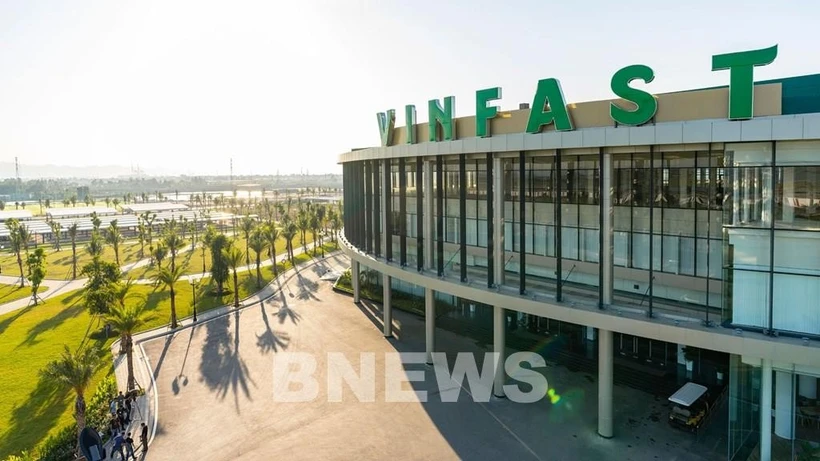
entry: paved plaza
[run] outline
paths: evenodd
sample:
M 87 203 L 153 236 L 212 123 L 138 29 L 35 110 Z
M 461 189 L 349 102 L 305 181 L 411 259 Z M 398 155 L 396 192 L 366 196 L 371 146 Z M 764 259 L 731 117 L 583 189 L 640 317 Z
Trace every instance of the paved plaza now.
M 424 370 L 425 381 L 411 384 L 417 390 L 428 390 L 428 402 L 385 403 L 384 352 L 424 352 L 424 319 L 394 310 L 395 338 L 387 340 L 382 335 L 380 306 L 365 302 L 354 306 L 350 297 L 332 291 L 333 277 L 347 267 L 348 259 L 337 254 L 281 279 L 279 291 L 267 301 L 143 344 L 156 377 L 158 419 L 155 436 L 147 455 L 148 460 L 311 459 L 468 459 L 567 460 L 590 459 L 645 460 L 706 460 L 720 457 L 703 441 L 670 428 L 665 421 L 668 409 L 663 401 L 631 388 L 614 387 L 616 427 L 615 438 L 607 440 L 596 435 L 597 389 L 595 377 L 552 366 L 541 369 L 561 399 L 552 404 L 548 398 L 531 405 L 493 398 L 487 403 L 475 403 L 464 389 L 455 403 L 442 403 L 432 368 L 422 365 L 408 365 L 406 370 Z M 302 404 L 273 401 L 273 357 L 284 352 L 303 352 L 315 355 L 320 393 L 316 400 Z M 358 370 L 359 352 L 376 353 L 376 402 L 363 403 L 346 387 L 341 402 L 328 402 L 326 352 L 342 352 Z M 482 353 L 486 350 L 471 339 L 437 329 L 437 349 L 447 353 L 452 365 L 456 352 Z

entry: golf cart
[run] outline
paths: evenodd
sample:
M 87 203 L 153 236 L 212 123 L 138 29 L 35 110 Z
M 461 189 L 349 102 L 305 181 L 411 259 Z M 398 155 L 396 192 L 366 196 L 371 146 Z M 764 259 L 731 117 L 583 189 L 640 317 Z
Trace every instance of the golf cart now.
M 706 421 L 714 403 L 711 399 L 709 389 L 705 386 L 696 383 L 688 382 L 667 399 L 673 404 L 669 414 L 669 422 L 672 426 L 695 433 L 701 428 Z

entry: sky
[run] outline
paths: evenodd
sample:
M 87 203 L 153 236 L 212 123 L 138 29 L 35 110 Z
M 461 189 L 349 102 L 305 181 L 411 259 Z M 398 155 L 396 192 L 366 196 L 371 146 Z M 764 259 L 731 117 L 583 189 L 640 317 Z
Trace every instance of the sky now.
M 181 174 L 228 174 L 231 158 L 235 174 L 338 173 L 337 156 L 352 149 L 380 144 L 376 112 L 396 108 L 398 126 L 404 125 L 404 104 L 416 104 L 418 121 L 427 120 L 427 100 L 455 96 L 457 117 L 475 114 L 475 90 L 498 86 L 503 88 L 502 110 L 515 109 L 522 102 L 531 102 L 539 78 L 559 78 L 567 103 L 612 98 L 609 82 L 614 71 L 630 64 L 646 64 L 655 70 L 655 81 L 642 87 L 654 93 L 728 84 L 729 72 L 711 72 L 711 55 L 780 45 L 775 63 L 755 70 L 755 80 L 820 73 L 817 32 L 820 7 L 815 1 L 592 1 L 385 0 L 381 1 L 332 0 L 264 1 L 50 1 L 4 0 L 0 2 L 0 162 L 11 162 L 17 156 L 22 164 L 123 165 L 139 164 L 142 170 Z M 13 171 L 0 171 L 0 177 L 13 177 Z

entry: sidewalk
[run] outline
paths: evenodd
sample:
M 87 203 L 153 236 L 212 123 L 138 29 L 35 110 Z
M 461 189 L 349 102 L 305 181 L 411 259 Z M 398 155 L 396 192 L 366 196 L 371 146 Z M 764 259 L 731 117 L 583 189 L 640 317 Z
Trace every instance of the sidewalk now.
M 155 435 L 157 429 L 158 401 L 153 373 L 153 368 L 141 343 L 165 336 L 168 341 L 179 333 L 192 327 L 270 299 L 279 293 L 291 278 L 297 276 L 297 272 L 324 261 L 320 256 L 280 274 L 254 294 L 241 300 L 238 308 L 234 309 L 231 304 L 209 310 L 198 315 L 197 322 L 194 324 L 192 317 L 179 319 L 179 327 L 172 331 L 166 326 L 160 327 L 134 335 L 133 340 L 134 345 L 133 356 L 135 378 L 139 387 L 145 389 L 145 394 L 137 398 L 135 410 L 133 412 L 132 422 L 128 429 L 137 442 L 140 423 L 145 422 L 149 427 L 149 446 Z M 119 355 L 119 339 L 112 344 L 110 349 L 114 359 L 114 370 L 119 390 L 125 391 L 127 380 L 127 364 L 126 355 Z M 329 257 L 341 254 L 340 249 L 325 253 Z M 204 274 L 196 274 L 188 277 L 200 277 Z M 294 255 L 302 253 L 294 251 Z M 271 264 L 269 259 L 267 265 Z

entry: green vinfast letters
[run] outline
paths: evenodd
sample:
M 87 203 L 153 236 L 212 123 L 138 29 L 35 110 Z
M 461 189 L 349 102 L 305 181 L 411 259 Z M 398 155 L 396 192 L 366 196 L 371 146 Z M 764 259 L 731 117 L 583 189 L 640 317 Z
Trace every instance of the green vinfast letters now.
M 392 145 L 395 122 L 395 110 L 392 109 L 385 112 L 376 113 L 378 121 L 381 138 L 382 146 L 387 146 Z
M 653 118 L 657 110 L 657 101 L 653 95 L 645 91 L 628 86 L 633 80 L 640 79 L 649 84 L 654 78 L 654 72 L 650 67 L 643 65 L 631 65 L 621 69 L 614 74 L 611 81 L 611 90 L 618 96 L 630 102 L 637 107 L 633 110 L 627 110 L 618 106 L 614 102 L 610 104 L 610 115 L 613 120 L 622 125 L 638 126 L 648 122 Z
M 529 133 L 539 133 L 543 125 L 548 125 L 554 122 L 556 131 L 565 131 L 572 130 L 573 126 L 566 107 L 559 81 L 554 78 L 539 80 L 535 97 L 531 108 L 526 131 Z M 548 106 L 550 110 L 545 110 Z
M 454 110 L 455 102 L 453 96 L 444 97 L 444 108 L 442 108 L 438 100 L 431 100 L 428 102 L 429 122 L 428 130 L 429 134 L 429 141 L 432 142 L 438 141 L 437 128 L 440 125 L 442 129 L 442 140 L 455 140 L 455 133 Z
M 751 119 L 753 115 L 754 86 L 753 81 L 753 68 L 757 66 L 764 66 L 773 62 L 777 55 L 777 45 L 768 48 L 712 56 L 712 71 L 730 69 L 729 108 L 728 119 L 733 120 Z
M 406 142 L 409 144 L 414 144 L 416 141 L 416 111 L 414 105 L 405 105 L 405 116 L 406 122 L 405 126 L 406 132 Z
M 476 137 L 487 137 L 491 135 L 490 120 L 498 114 L 498 106 L 488 106 L 487 101 L 497 100 L 501 98 L 501 87 L 495 87 L 476 91 Z

